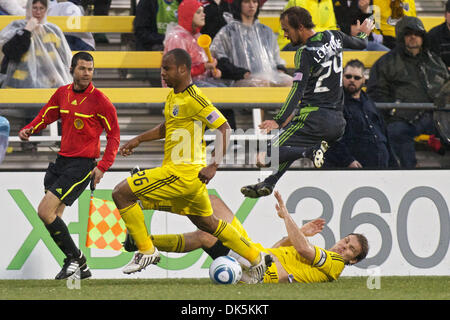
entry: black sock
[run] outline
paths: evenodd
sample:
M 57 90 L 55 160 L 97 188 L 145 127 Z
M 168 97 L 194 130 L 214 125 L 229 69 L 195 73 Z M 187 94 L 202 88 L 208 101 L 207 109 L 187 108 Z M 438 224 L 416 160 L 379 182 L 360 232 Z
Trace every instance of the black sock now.
M 67 257 L 72 257 L 77 258 L 81 255 L 80 251 L 75 244 L 64 221 L 59 217 L 57 216 L 55 220 L 50 224 L 45 226 L 46 227 L 54 241 L 62 251 Z
M 217 240 L 215 244 L 212 247 L 208 248 L 204 248 L 204 250 L 212 259 L 216 259 L 217 257 L 224 256 L 229 255 L 227 254 L 231 251 L 230 250 L 228 247 L 224 246 L 222 242 L 219 240 Z
M 288 169 L 292 164 L 295 161 L 287 161 L 285 162 L 280 164 L 277 171 L 275 172 L 271 175 L 267 177 L 264 181 L 267 183 L 273 185 L 271 186 L 275 186 L 278 181 L 281 177 Z

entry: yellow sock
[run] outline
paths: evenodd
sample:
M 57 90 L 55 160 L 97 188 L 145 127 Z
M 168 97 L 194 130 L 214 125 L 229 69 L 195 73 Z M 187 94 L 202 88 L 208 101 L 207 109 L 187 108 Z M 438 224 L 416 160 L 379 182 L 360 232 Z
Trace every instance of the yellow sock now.
M 217 229 L 213 234 L 213 236 L 217 237 L 223 244 L 243 257 L 249 261 L 253 266 L 259 262 L 259 257 L 260 251 L 253 244 L 249 243 L 246 239 L 241 236 L 234 226 L 220 219 L 219 220 L 219 224 Z
M 134 240 L 138 249 L 141 253 L 150 254 L 154 252 L 154 246 L 148 234 L 147 229 L 145 225 L 144 216 L 143 212 L 138 203 L 136 203 L 130 206 L 119 210 L 120 213 L 126 225 L 128 232 L 130 233 Z
M 181 253 L 184 252 L 185 246 L 185 239 L 183 234 L 166 234 L 164 235 L 153 235 L 152 234 L 151 239 L 153 242 L 154 246 L 156 246 L 159 250 L 167 252 L 177 252 Z

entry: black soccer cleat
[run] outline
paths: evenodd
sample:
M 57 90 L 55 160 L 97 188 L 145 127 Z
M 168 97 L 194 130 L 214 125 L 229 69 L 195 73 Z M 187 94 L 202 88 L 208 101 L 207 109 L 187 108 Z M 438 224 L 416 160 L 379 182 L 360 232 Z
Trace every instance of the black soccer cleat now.
M 126 235 L 126 237 L 124 242 L 122 243 L 124 248 L 127 252 L 133 252 L 138 251 L 137 245 L 136 244 L 134 240 L 131 235 L 130 235 L 127 230 Z
M 61 280 L 66 279 L 73 276 L 78 277 L 81 279 L 85 279 L 91 277 L 91 273 L 87 265 L 85 257 L 82 252 L 78 258 L 70 257 L 66 257 L 64 260 L 64 264 L 62 270 L 56 275 L 55 280 Z
M 252 185 L 245 186 L 241 188 L 241 193 L 246 197 L 253 198 L 257 198 L 270 195 L 275 187 L 273 185 L 264 181 L 263 181 L 256 184 Z

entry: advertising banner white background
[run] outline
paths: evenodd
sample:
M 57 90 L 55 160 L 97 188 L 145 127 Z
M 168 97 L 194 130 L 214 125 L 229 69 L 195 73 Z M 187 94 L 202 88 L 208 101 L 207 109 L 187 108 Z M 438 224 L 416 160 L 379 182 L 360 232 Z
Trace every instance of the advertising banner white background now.
M 320 217 L 327 221 L 324 232 L 309 239 L 312 243 L 326 249 L 342 237 L 351 232 L 363 233 L 369 240 L 370 249 L 367 259 L 358 265 L 346 267 L 342 276 L 368 276 L 367 268 L 378 267 L 379 275 L 450 275 L 450 256 L 448 251 L 450 235 L 450 220 L 448 207 L 450 172 L 441 170 L 394 171 L 340 171 L 306 170 L 302 171 L 288 171 L 279 182 L 276 188 L 282 194 L 290 212 L 299 226 L 308 220 Z M 0 279 L 52 279 L 60 269 L 60 262 L 42 240 L 32 243 L 35 228 L 24 213 L 36 210 L 43 195 L 43 184 L 44 172 L 0 172 L 0 193 L 2 220 L 0 231 L 1 254 L 0 259 Z M 243 224 L 252 240 L 269 247 L 286 234 L 283 221 L 276 215 L 274 195 L 243 203 L 245 199 L 239 191 L 242 186 L 255 183 L 269 172 L 249 171 L 220 171 L 208 185 L 208 189 L 214 189 L 234 213 L 240 210 L 240 214 L 246 217 Z M 163 254 L 169 259 L 157 266 L 152 266 L 135 276 L 126 276 L 120 271 L 127 259 L 131 259 L 131 255 L 108 250 L 90 249 L 90 264 L 94 278 L 151 278 L 208 277 L 208 270 L 205 263 L 208 257 L 204 252 L 185 254 Z M 196 229 L 186 217 L 156 211 L 151 218 L 151 233 L 155 234 L 188 232 Z M 97 189 L 112 190 L 117 183 L 128 176 L 129 172 L 107 172 Z M 79 223 L 78 201 L 66 209 L 63 218 L 70 228 L 88 228 Z M 77 234 L 73 234 L 76 243 L 86 243 Z

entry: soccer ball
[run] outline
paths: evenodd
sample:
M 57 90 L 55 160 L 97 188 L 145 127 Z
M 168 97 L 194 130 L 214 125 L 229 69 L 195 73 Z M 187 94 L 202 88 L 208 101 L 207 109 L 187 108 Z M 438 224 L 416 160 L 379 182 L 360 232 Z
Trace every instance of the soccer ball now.
M 211 264 L 209 270 L 210 279 L 217 284 L 234 284 L 238 282 L 241 278 L 242 274 L 242 267 L 235 258 L 228 256 L 222 256 L 215 259 Z

